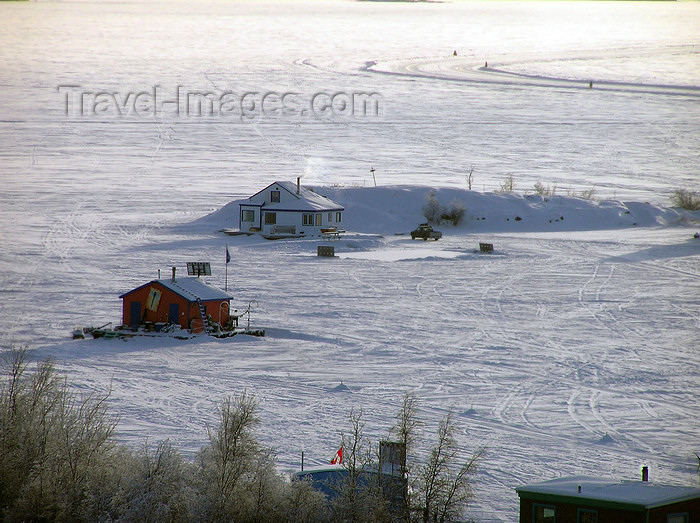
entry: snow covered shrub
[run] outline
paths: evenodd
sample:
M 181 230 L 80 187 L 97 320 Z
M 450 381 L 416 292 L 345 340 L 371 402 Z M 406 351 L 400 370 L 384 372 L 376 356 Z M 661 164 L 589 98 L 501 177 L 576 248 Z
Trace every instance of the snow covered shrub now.
M 235 398 L 227 397 L 219 408 L 219 426 L 215 429 L 207 428 L 210 444 L 200 452 L 200 460 L 203 477 L 207 507 L 207 519 L 223 520 L 240 519 L 240 511 L 244 509 L 244 499 L 247 495 L 245 485 L 251 479 L 261 448 L 254 435 L 254 431 L 260 421 L 256 414 L 257 400 L 246 392 Z
M 595 186 L 590 188 L 582 191 L 578 193 L 577 197 L 588 200 L 592 200 L 594 196 L 595 192 Z
M 443 208 L 436 198 L 435 191 L 430 191 L 426 197 L 427 203 L 422 207 L 423 214 L 429 224 L 439 224 L 441 219 L 444 212 Z
M 255 430 L 260 422 L 257 413 L 258 403 L 254 396 L 245 392 L 238 396 L 226 398 L 219 408 L 219 425 L 214 430 L 208 427 L 209 445 L 202 450 L 199 456 L 203 486 L 204 507 L 201 519 L 212 521 L 238 521 L 274 522 L 286 520 L 283 512 L 288 485 L 276 471 L 272 450 L 262 447 L 255 437 Z
M 138 456 L 130 456 L 129 468 L 130 476 L 120 494 L 113 502 L 112 518 L 124 521 L 194 521 L 196 501 L 196 467 L 191 463 L 185 461 L 169 440 L 160 443 L 153 452 L 146 443 Z
M 459 225 L 462 221 L 465 213 L 465 209 L 464 205 L 460 202 L 455 200 L 451 204 L 449 209 L 443 211 L 441 217 L 441 221 L 450 221 L 455 226 Z
M 309 481 L 293 481 L 286 484 L 285 495 L 281 507 L 281 511 L 284 517 L 281 521 L 286 521 L 298 523 L 314 523 L 326 521 L 329 517 L 326 513 L 326 498 L 324 494 L 313 489 Z
M 671 199 L 672 205 L 686 210 L 695 211 L 700 210 L 700 192 L 683 189 L 676 189 L 673 193 Z
M 514 182 L 513 177 L 514 176 L 510 175 L 509 176 L 505 178 L 503 182 L 500 184 L 500 188 L 498 192 L 503 193 L 510 193 L 514 191 Z
M 568 188 L 566 192 L 568 197 L 585 199 L 588 200 L 593 200 L 595 193 L 595 186 L 591 187 L 592 188 L 582 190 L 578 192 L 574 189 Z
M 455 200 L 451 203 L 449 208 L 443 207 L 436 198 L 435 191 L 431 191 L 426 197 L 427 201 L 422 210 L 427 222 L 432 225 L 438 225 L 444 222 L 452 222 L 453 225 L 459 225 L 464 217 L 465 211 L 464 205 L 460 202 Z
M 119 480 L 113 475 L 116 446 L 110 441 L 117 420 L 107 414 L 106 403 L 110 393 L 103 395 L 92 394 L 80 397 L 69 392 L 66 380 L 57 374 L 51 361 L 39 362 L 34 370 L 29 370 L 27 349 L 12 349 L 5 353 L 3 364 L 4 386 L 0 393 L 0 512 L 4 521 L 48 520 L 63 521 L 92 521 L 97 519 L 101 509 L 108 505 Z
M 534 185 L 534 189 L 535 193 L 541 196 L 554 196 L 557 187 L 555 183 L 551 188 L 548 183 L 546 187 L 538 180 Z

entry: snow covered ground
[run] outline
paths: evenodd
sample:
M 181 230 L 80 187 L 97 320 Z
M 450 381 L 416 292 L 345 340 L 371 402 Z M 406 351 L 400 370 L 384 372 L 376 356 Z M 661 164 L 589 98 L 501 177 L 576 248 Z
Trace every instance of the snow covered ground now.
M 419 222 L 427 188 L 406 186 L 390 188 L 316 188 L 345 205 L 348 234 L 334 242 L 336 259 L 316 257 L 317 239 L 271 241 L 248 236 L 229 237 L 215 231 L 233 225 L 228 217 L 236 204 L 190 223 L 160 230 L 129 248 L 130 260 L 172 257 L 213 261 L 212 282 L 223 286 L 224 245 L 232 254 L 228 281 L 240 310 L 256 299 L 251 326 L 266 329 L 266 338 L 93 340 L 52 342 L 37 349 L 37 356 L 54 356 L 79 388 L 112 388 L 112 405 L 121 416 L 118 438 L 137 446 L 147 438 L 171 438 L 185 453 L 193 453 L 205 443 L 205 424 L 215 422 L 215 404 L 228 394 L 252 390 L 262 399 L 262 439 L 276 450 L 282 470 L 293 471 L 304 450 L 309 464 L 323 464 L 332 456 L 351 407 L 363 409 L 373 441 L 385 436 L 405 391 L 417 394 L 428 432 L 450 408 L 457 414 L 465 452 L 485 444 L 489 449 L 479 472 L 475 516 L 480 521 L 512 521 L 518 508 L 514 488 L 524 483 L 569 474 L 593 474 L 636 479 L 642 464 L 650 466 L 654 480 L 685 484 L 693 482 L 698 429 L 698 288 L 700 245 L 687 221 L 694 216 L 641 203 L 595 202 L 564 197 L 483 194 L 448 189 L 436 190 L 436 198 L 458 199 L 468 208 L 463 226 L 441 228 L 446 236 L 438 242 L 413 241 L 406 233 Z M 77 322 L 119 320 L 118 292 L 86 288 L 74 290 L 65 314 Z M 130 270 L 128 276 L 110 283 L 122 292 L 156 274 Z M 103 310 L 80 314 L 81 292 L 105 302 Z M 480 240 L 494 243 L 493 254 L 477 253 Z M 333 391 L 342 382 L 350 391 Z M 392 202 L 378 211 L 376 202 Z
M 112 408 L 121 415 L 118 438 L 135 446 L 169 437 L 188 456 L 202 446 L 217 403 L 226 395 L 250 389 L 262 399 L 262 440 L 276 450 L 282 471 L 295 470 L 303 449 L 312 465 L 331 459 L 351 407 L 363 407 L 370 437 L 384 437 L 405 391 L 417 393 L 428 433 L 451 407 L 461 423 L 464 451 L 487 445 L 471 515 L 482 522 L 510 522 L 517 518 L 516 485 L 569 474 L 637 478 L 641 464 L 649 465 L 652 480 L 683 484 L 696 483 L 700 404 L 699 247 L 697 218 L 667 208 L 673 189 L 698 187 L 700 4 L 693 2 L 236 2 L 163 0 L 155 10 L 150 3 L 0 2 L 0 72 L 0 342 L 32 345 L 39 357 L 52 356 L 79 390 L 112 389 Z M 224 286 L 224 245 L 232 252 L 228 281 L 240 310 L 256 299 L 251 327 L 266 328 L 266 338 L 69 341 L 73 327 L 120 321 L 120 294 L 188 261 L 212 261 L 212 283 Z M 302 173 L 302 181 L 346 205 L 344 238 L 335 242 L 336 259 L 316 257 L 317 240 L 267 241 L 254 237 L 228 237 L 216 231 L 236 225 L 235 202 L 277 179 L 293 180 Z M 153 116 L 66 108 L 66 93 L 104 93 L 117 100 L 157 88 L 167 101 L 180 92 L 295 93 L 302 104 L 320 93 L 378 93 L 378 114 L 277 114 L 252 105 L 231 114 L 177 114 L 171 104 Z M 412 241 L 406 234 L 422 220 L 421 208 L 430 189 L 443 205 L 461 200 L 468 211 L 461 227 L 445 227 L 439 242 Z M 527 195 L 537 181 L 558 189 L 554 197 Z M 513 175 L 516 194 L 493 194 L 508 175 Z M 595 202 L 564 197 L 595 187 Z M 494 254 L 477 254 L 478 242 L 494 243 Z M 473 165 L 475 192 L 464 190 Z M 350 391 L 335 392 L 341 380 Z

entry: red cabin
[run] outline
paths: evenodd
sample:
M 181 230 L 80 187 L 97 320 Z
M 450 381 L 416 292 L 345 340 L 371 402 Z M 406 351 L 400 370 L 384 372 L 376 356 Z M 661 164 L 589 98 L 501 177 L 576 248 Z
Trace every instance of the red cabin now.
M 197 277 L 190 277 L 153 280 L 120 296 L 123 301 L 123 311 L 122 324 L 134 328 L 147 322 L 158 323 L 170 323 L 179 325 L 182 329 L 191 329 L 195 326 L 202 327 L 200 304 L 204 307 L 205 316 L 209 316 L 221 325 L 225 325 L 229 318 L 230 301 L 234 297 L 220 289 L 209 284 Z

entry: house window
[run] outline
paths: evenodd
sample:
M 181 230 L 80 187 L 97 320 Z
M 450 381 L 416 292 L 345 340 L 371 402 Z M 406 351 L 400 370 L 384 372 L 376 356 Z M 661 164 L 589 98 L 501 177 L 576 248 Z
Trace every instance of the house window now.
M 577 509 L 577 523 L 598 523 L 598 512 L 594 510 L 586 509 Z
M 305 226 L 311 226 L 313 225 L 314 215 L 311 213 L 303 213 L 302 216 L 302 224 Z
M 279 203 L 280 201 L 280 191 L 273 191 L 275 190 L 271 191 L 270 196 L 271 203 Z
M 254 222 L 255 218 L 255 211 L 253 210 L 243 210 L 242 213 L 242 222 Z
M 336 222 L 341 222 L 341 212 L 336 212 Z
M 689 517 L 688 513 L 677 513 L 675 514 L 671 514 L 667 515 L 667 523 L 689 523 Z
M 556 510 L 554 506 L 534 504 L 533 509 L 533 523 L 555 523 L 556 519 Z
M 265 224 L 268 225 L 272 225 L 276 224 L 276 213 L 272 212 L 266 212 L 265 215 Z
M 322 215 L 323 214 L 319 213 L 317 214 L 316 215 L 316 226 L 321 226 L 322 224 Z

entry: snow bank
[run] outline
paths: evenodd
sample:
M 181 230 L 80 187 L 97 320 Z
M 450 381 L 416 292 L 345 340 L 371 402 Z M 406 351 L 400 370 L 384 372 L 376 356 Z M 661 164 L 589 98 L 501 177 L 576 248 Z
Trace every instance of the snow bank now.
M 449 223 L 440 225 L 444 231 L 481 232 L 518 232 L 579 231 L 679 225 L 698 219 L 700 215 L 640 202 L 625 202 L 612 200 L 598 201 L 566 196 L 544 196 L 533 194 L 499 193 L 484 193 L 452 188 L 435 188 L 408 185 L 385 187 L 315 187 L 315 191 L 345 206 L 344 223 L 346 230 L 361 233 L 392 235 L 408 232 L 420 223 L 426 221 L 422 209 L 431 195 L 444 207 L 448 208 L 455 204 L 465 209 L 464 219 L 457 227 Z M 210 229 L 238 228 L 238 205 L 242 200 L 237 200 L 208 215 L 188 225 Z
M 433 195 L 441 205 L 448 208 L 454 203 L 463 206 L 465 210 L 463 222 L 459 226 L 443 225 L 446 230 L 503 232 L 518 231 L 554 231 L 614 229 L 635 226 L 647 227 L 682 223 L 685 213 L 640 202 L 598 201 L 562 196 L 546 196 L 509 193 L 486 193 L 450 188 L 433 189 L 415 186 L 360 188 L 329 188 L 317 189 L 346 207 L 345 225 L 348 230 L 389 234 L 405 232 L 424 220 L 422 209 L 429 197 Z

